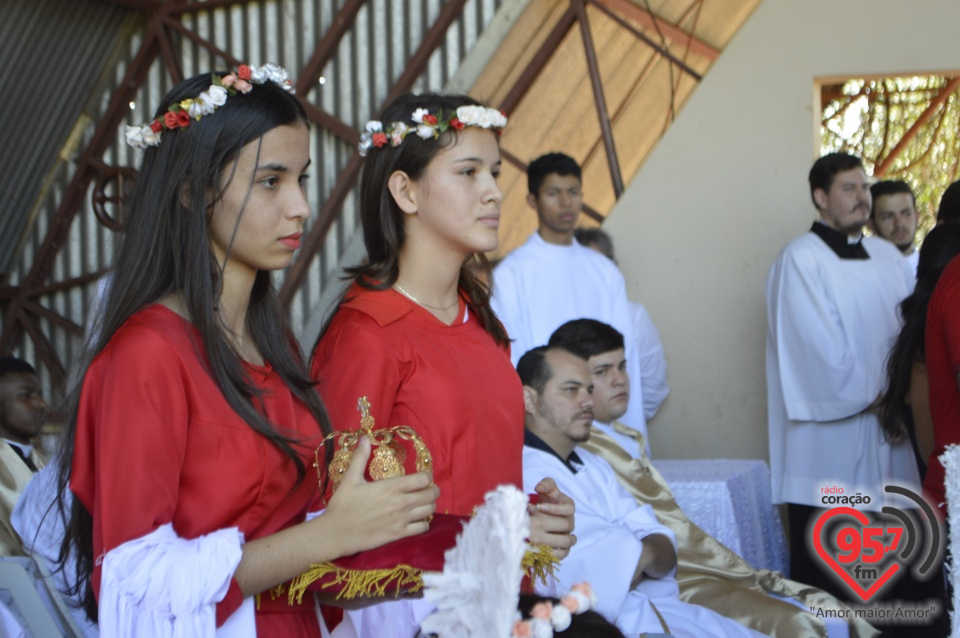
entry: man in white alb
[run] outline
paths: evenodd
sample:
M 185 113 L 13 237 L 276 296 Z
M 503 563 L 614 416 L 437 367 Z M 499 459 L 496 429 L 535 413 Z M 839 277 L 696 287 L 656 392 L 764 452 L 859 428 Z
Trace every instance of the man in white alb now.
M 916 247 L 915 240 L 919 216 L 916 209 L 915 196 L 909 185 L 902 180 L 887 180 L 874 183 L 871 187 L 872 209 L 868 227 L 875 234 L 895 244 L 915 273 L 920 255 Z
M 535 474 L 548 470 L 560 489 L 575 499 L 578 541 L 555 571 L 561 592 L 584 580 L 592 585 L 598 597 L 597 611 L 616 624 L 626 636 L 666 633 L 677 638 L 757 637 L 762 635 L 704 607 L 681 602 L 676 578 L 677 552 L 673 533 L 658 521 L 650 505 L 640 505 L 621 487 L 607 462 L 576 446 L 589 439 L 593 420 L 592 380 L 586 360 L 561 348 L 537 347 L 522 356 L 517 369 L 523 385 L 526 425 L 523 459 L 525 490 L 535 487 Z
M 630 311 L 636 338 L 636 353 L 639 358 L 644 416 L 647 423 L 653 418 L 669 394 L 669 385 L 667 380 L 665 355 L 659 332 L 644 306 L 637 302 L 629 301 Z M 613 242 L 609 235 L 600 228 L 577 228 L 574 233 L 577 242 L 602 254 L 616 264 Z M 644 442 L 644 449 L 648 448 Z
M 824 507 L 823 495 L 836 486 L 847 495 L 870 495 L 871 503 L 859 508 L 878 512 L 884 504 L 884 486 L 893 483 L 915 487 L 919 477 L 909 441 L 891 444 L 886 441 L 875 412 L 885 377 L 884 366 L 892 341 L 899 331 L 897 305 L 912 289 L 912 270 L 894 245 L 878 237 L 863 237 L 861 232 L 872 210 L 869 184 L 859 157 L 834 152 L 817 160 L 809 173 L 811 196 L 820 216 L 809 231 L 788 243 L 773 263 L 766 284 L 768 330 L 766 356 L 769 440 L 773 502 L 788 504 L 792 578 L 835 592 L 836 587 L 808 546 L 809 528 Z
M 636 341 L 624 279 L 615 264 L 602 255 L 578 243 L 574 238 L 574 230 L 582 208 L 581 169 L 574 159 L 560 153 L 549 153 L 531 162 L 528 168 L 528 204 L 537 212 L 539 228 L 524 244 L 505 257 L 494 270 L 491 302 L 493 309 L 504 325 L 511 340 L 512 361 L 515 365 L 523 353 L 546 342 L 557 327 L 570 319 L 591 318 L 611 324 L 626 336 L 628 346 L 628 359 L 631 363 L 632 395 L 639 398 L 644 396 L 640 383 L 639 358 L 636 353 Z M 647 436 L 642 401 L 637 401 L 621 421 Z

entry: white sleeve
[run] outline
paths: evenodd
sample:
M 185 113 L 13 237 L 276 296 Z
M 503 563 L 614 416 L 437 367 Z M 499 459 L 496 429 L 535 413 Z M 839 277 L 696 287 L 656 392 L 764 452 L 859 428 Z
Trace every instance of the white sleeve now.
M 526 307 L 523 298 L 522 283 L 512 267 L 512 262 L 501 263 L 493 272 L 492 283 L 491 308 L 502 323 L 511 341 L 510 347 L 511 361 L 515 367 L 522 355 L 528 350 L 541 344 L 531 344 L 532 339 L 530 333 L 530 320 L 526 315 Z
M 646 310 L 641 304 L 631 302 L 631 311 L 635 332 L 637 347 L 637 354 L 640 367 L 644 414 L 646 421 L 652 419 L 670 392 L 666 374 L 666 363 L 662 344 L 659 333 Z
M 656 516 L 652 507 L 648 504 L 638 505 L 637 500 L 619 483 L 614 472 L 607 462 L 597 456 L 598 471 L 602 472 L 605 483 L 604 490 L 610 494 L 615 505 L 619 519 L 633 534 L 637 540 L 641 541 L 648 536 L 655 534 L 660 534 L 668 537 L 676 550 L 677 545 L 675 535 L 670 528 L 662 524 Z
M 99 617 L 100 635 L 105 638 L 134 636 L 211 638 L 218 635 L 216 628 L 215 605 L 224 598 L 241 558 L 243 537 L 237 528 L 223 529 L 190 541 L 178 537 L 169 523 L 142 537 L 125 543 L 111 550 L 103 557 L 99 601 Z M 241 608 L 250 607 L 248 599 Z

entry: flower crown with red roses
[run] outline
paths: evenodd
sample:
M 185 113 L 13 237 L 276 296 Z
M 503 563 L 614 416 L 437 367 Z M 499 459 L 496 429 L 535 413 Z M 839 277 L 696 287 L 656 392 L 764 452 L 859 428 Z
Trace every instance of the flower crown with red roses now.
M 385 147 L 388 143 L 393 147 L 398 147 L 409 133 L 414 132 L 422 139 L 437 138 L 450 129 L 461 130 L 467 127 L 474 127 L 488 129 L 498 132 L 507 125 L 507 117 L 502 111 L 484 106 L 467 105 L 456 108 L 456 112 L 451 114 L 439 109 L 435 115 L 423 108 L 416 109 L 411 116 L 412 125 L 402 122 L 394 122 L 386 126 L 382 122 L 374 120 L 368 121 L 362 134 L 358 148 L 359 154 L 364 157 L 370 149 Z
M 126 142 L 135 148 L 141 149 L 159 144 L 163 132 L 189 127 L 192 120 L 199 120 L 204 116 L 212 113 L 226 102 L 227 98 L 238 93 L 246 94 L 252 89 L 252 85 L 273 82 L 288 92 L 293 94 L 294 90 L 285 69 L 275 64 L 269 63 L 259 67 L 240 64 L 237 71 L 222 77 L 213 74 L 211 86 L 195 98 L 186 99 L 170 106 L 166 113 L 145 125 L 126 127 Z

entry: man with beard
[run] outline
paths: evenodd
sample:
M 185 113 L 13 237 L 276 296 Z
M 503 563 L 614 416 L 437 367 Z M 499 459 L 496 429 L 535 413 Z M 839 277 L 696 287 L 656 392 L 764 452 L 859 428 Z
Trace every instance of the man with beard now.
M 879 181 L 870 187 L 873 202 L 871 215 L 868 225 L 873 233 L 895 244 L 915 272 L 920 257 L 914 241 L 919 217 L 916 207 L 915 196 L 909 185 L 901 180 Z
M 872 209 L 869 184 L 859 157 L 834 152 L 817 160 L 809 173 L 810 192 L 820 217 L 807 233 L 789 242 L 773 263 L 766 284 L 768 330 L 766 355 L 769 440 L 773 502 L 788 504 L 792 578 L 839 594 L 826 568 L 808 544 L 811 528 L 825 506 L 824 494 L 862 495 L 872 500 L 859 509 L 878 512 L 884 505 L 884 486 L 895 483 L 914 490 L 919 478 L 909 441 L 887 442 L 875 416 L 884 381 L 884 367 L 889 349 L 899 330 L 897 304 L 912 291 L 912 272 L 896 247 L 886 240 L 861 235 Z
M 611 260 L 578 242 L 573 235 L 583 206 L 582 173 L 580 165 L 571 157 L 561 153 L 548 153 L 532 161 L 527 170 L 528 191 L 527 204 L 537 213 L 538 229 L 527 241 L 504 258 L 493 272 L 491 306 L 503 324 L 511 340 L 511 359 L 515 366 L 521 355 L 533 348 L 546 343 L 553 331 L 565 321 L 585 317 L 593 318 L 612 325 L 625 335 L 633 382 L 633 397 L 641 397 L 622 419 L 624 424 L 646 435 L 646 421 L 644 417 L 645 389 L 641 389 L 640 357 L 637 353 L 638 343 L 623 276 Z
M 524 486 L 529 493 L 537 484 L 533 477 L 546 469 L 563 492 L 570 495 L 576 503 L 576 532 L 579 539 L 554 572 L 560 592 L 584 580 L 591 584 L 598 597 L 595 609 L 613 623 L 627 636 L 668 634 L 677 638 L 751 638 L 763 635 L 709 609 L 680 601 L 676 576 L 677 555 L 674 534 L 658 521 L 649 504 L 639 504 L 620 486 L 611 467 L 600 458 L 576 446 L 589 440 L 593 421 L 593 383 L 586 359 L 559 347 L 537 347 L 522 356 L 516 368 L 523 384 L 526 429 L 523 454 Z
M 869 638 L 879 633 L 831 596 L 813 587 L 788 579 L 779 572 L 755 568 L 688 518 L 678 505 L 669 485 L 644 452 L 646 446 L 640 434 L 618 422 L 630 403 L 629 386 L 623 336 L 612 326 L 590 319 L 577 319 L 564 324 L 550 337 L 549 346 L 564 349 L 586 359 L 594 389 L 592 394 L 594 423 L 588 439 L 578 446 L 609 464 L 621 486 L 641 505 L 650 504 L 658 520 L 674 533 L 677 543 L 677 580 L 682 601 L 709 608 L 750 628 L 777 638 L 830 638 L 836 636 Z M 633 439 L 632 449 L 624 449 L 613 436 L 614 432 Z M 817 617 L 810 609 L 837 611 L 833 617 Z
M 0 436 L 3 440 L 0 444 L 0 556 L 23 555 L 20 539 L 11 524 L 11 514 L 18 499 L 32 477 L 47 461 L 36 447 L 37 439 L 46 420 L 47 405 L 42 396 L 40 385 L 33 366 L 25 361 L 12 357 L 0 357 Z

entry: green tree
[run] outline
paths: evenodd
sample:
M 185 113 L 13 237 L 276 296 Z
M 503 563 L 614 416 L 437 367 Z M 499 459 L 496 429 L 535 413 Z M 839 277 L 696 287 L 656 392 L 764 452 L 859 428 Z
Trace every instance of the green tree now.
M 948 185 L 957 179 L 960 159 L 960 79 L 940 76 L 916 76 L 873 79 L 853 79 L 840 84 L 823 86 L 821 90 L 822 116 L 821 136 L 823 152 L 844 151 L 861 157 L 867 169 L 878 179 L 901 179 L 910 184 L 916 195 L 918 210 L 921 214 L 917 237 L 918 243 L 933 226 L 941 195 Z

